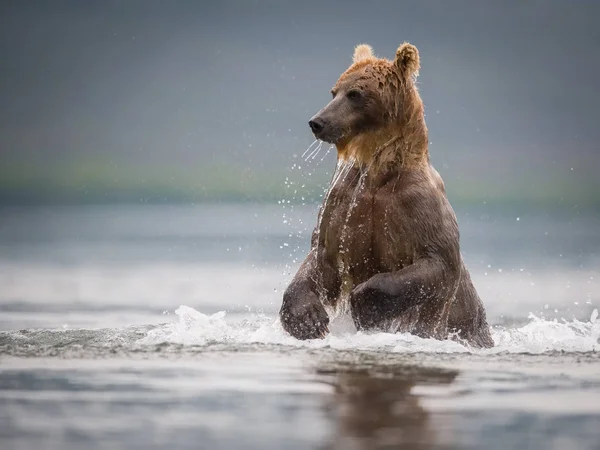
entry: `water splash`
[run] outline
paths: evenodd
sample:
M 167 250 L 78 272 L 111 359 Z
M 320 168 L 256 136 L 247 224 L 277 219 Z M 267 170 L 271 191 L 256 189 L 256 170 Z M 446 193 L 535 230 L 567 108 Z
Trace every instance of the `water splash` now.
M 571 321 L 561 320 L 545 320 L 533 314 L 529 314 L 529 323 L 519 328 L 499 328 L 495 330 L 494 341 L 499 348 L 507 347 L 514 351 L 520 352 L 539 353 L 550 351 L 600 351 L 600 322 L 598 318 L 598 312 L 596 308 L 592 313 L 589 322 L 582 322 L 575 319 Z
M 329 145 L 323 155 L 319 158 L 325 143 L 319 140 L 314 140 L 298 159 L 302 160 L 291 164 L 291 174 L 285 178 L 286 195 L 277 202 L 283 207 L 282 222 L 289 227 L 288 239 L 280 245 L 280 249 L 285 251 L 286 260 L 282 275 L 284 276 L 279 285 L 283 288 L 295 271 L 296 266 L 306 257 L 306 250 L 302 244 L 306 241 L 306 235 L 312 231 L 311 223 L 305 223 L 300 215 L 295 213 L 295 205 L 306 206 L 310 199 L 316 197 L 314 189 L 317 188 L 318 198 L 322 198 L 328 191 L 325 187 L 316 185 L 313 179 L 322 173 L 316 173 L 319 166 L 330 153 L 334 146 Z M 329 175 L 327 170 L 324 175 Z
M 307 162 L 309 159 L 312 160 L 318 155 L 321 150 L 323 146 L 323 141 L 319 141 L 319 143 L 315 149 L 305 158 L 305 162 Z
M 315 349 L 381 353 L 386 354 L 471 355 L 485 357 L 494 355 L 515 354 L 551 355 L 557 352 L 573 354 L 588 354 L 593 357 L 600 349 L 600 322 L 597 309 L 593 311 L 589 321 L 545 320 L 532 314 L 524 326 L 511 328 L 493 327 L 491 331 L 496 347 L 489 349 L 474 349 L 450 340 L 425 339 L 406 333 L 357 332 L 348 316 L 344 315 L 333 318 L 330 327 L 331 333 L 323 339 L 300 341 L 293 338 L 283 330 L 277 318 L 261 314 L 244 315 L 219 312 L 211 315 L 202 313 L 188 306 L 181 306 L 176 311 L 171 322 L 159 325 L 134 326 L 114 329 L 27 330 L 0 332 L 0 354 L 27 357 L 84 357 L 95 358 L 101 356 L 143 354 L 150 352 L 163 351 L 179 353 L 203 351 L 213 349 L 238 351 L 245 348 L 259 346 L 264 350 L 275 352 L 285 352 L 291 348 L 311 350 Z
M 317 139 L 316 140 L 312 142 L 309 146 L 304 152 L 300 157 L 304 159 L 305 155 L 314 148 L 314 145 L 320 143 L 318 142 L 322 142 Z
M 362 350 L 401 353 L 473 353 L 477 354 L 520 353 L 531 353 L 538 354 L 555 351 L 574 352 L 591 352 L 600 351 L 600 322 L 598 318 L 598 310 L 594 310 L 588 322 L 574 321 L 548 321 L 530 314 L 529 323 L 521 327 L 511 329 L 496 327 L 491 329 L 496 346 L 491 349 L 477 350 L 450 340 L 442 341 L 431 339 L 425 339 L 406 333 L 373 333 L 357 332 L 346 327 L 336 327 L 335 319 L 331 326 L 332 333 L 321 340 L 300 341 L 293 338 L 284 332 L 278 320 L 264 315 L 257 315 L 248 320 L 236 322 L 226 320 L 226 312 L 221 312 L 211 315 L 206 315 L 186 306 L 181 306 L 175 312 L 179 321 L 164 325 L 148 332 L 146 336 L 137 342 L 141 345 L 154 345 L 166 343 L 197 346 L 218 343 L 239 344 L 267 344 L 311 348 L 327 348 L 343 350 Z
M 323 156 L 319 161 L 318 163 L 320 164 L 329 154 L 334 147 L 333 145 L 330 145 Z

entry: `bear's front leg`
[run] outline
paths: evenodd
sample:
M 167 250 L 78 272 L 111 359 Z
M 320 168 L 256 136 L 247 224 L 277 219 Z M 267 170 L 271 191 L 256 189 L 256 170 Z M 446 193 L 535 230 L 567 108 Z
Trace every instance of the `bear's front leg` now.
M 294 337 L 301 340 L 323 338 L 328 332 L 329 318 L 318 294 L 322 292 L 324 296 L 336 298 L 339 288 L 337 271 L 323 260 L 317 261 L 317 243 L 318 233 L 314 230 L 312 240 L 312 248 L 283 295 L 283 301 L 279 315 L 283 328 Z
M 321 302 L 316 294 L 309 290 L 304 289 L 300 286 L 292 284 L 288 288 L 284 294 L 282 306 L 280 312 L 280 318 L 283 328 L 290 334 L 296 338 L 301 340 L 323 338 L 329 331 L 328 326 L 329 322 L 329 318 Z
M 387 331 L 392 321 L 413 306 L 430 302 L 437 304 L 443 304 L 456 290 L 460 270 L 456 266 L 438 258 L 424 258 L 396 272 L 388 272 L 376 274 L 368 280 L 358 285 L 351 293 L 350 300 L 352 318 L 358 330 L 376 329 Z

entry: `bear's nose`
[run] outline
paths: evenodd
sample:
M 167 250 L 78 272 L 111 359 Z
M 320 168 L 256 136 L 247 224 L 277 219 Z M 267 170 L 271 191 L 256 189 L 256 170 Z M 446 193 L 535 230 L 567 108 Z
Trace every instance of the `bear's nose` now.
M 319 133 L 323 130 L 324 126 L 323 122 L 320 118 L 311 119 L 308 123 L 312 131 L 315 135 Z

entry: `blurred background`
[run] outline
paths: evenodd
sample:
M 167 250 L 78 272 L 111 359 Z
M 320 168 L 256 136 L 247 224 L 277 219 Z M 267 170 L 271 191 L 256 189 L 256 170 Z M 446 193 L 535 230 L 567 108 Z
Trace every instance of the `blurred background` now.
M 600 2 L 581 0 L 344 0 L 218 0 L 3 0 L 0 4 L 0 443 L 2 450 L 140 448 L 332 448 L 598 448 L 600 260 Z M 335 165 L 335 150 L 306 159 L 301 156 L 314 140 L 306 122 L 330 100 L 330 88 L 351 62 L 354 45 L 369 42 L 379 56 L 391 58 L 404 40 L 417 45 L 421 55 L 420 91 L 425 104 L 432 162 L 443 177 L 460 225 L 462 254 L 486 309 L 497 348 L 468 355 L 460 345 L 399 335 L 357 333 L 333 320 L 328 339 L 301 343 L 286 335 L 276 321 L 282 294 L 306 254 L 319 205 Z
M 364 42 L 371 44 L 378 55 L 391 58 L 400 42 L 410 41 L 420 48 L 422 65 L 419 83 L 426 110 L 433 162 L 444 178 L 453 203 L 526 204 L 530 207 L 599 208 L 600 178 L 596 173 L 600 157 L 599 27 L 600 7 L 595 1 L 406 1 L 217 1 L 103 1 L 3 2 L 0 11 L 0 201 L 5 204 L 145 202 L 270 201 L 283 196 L 286 172 L 313 140 L 306 121 L 329 100 L 331 86 L 350 63 L 354 45 Z M 327 174 L 319 172 L 307 182 L 320 187 L 328 181 Z
M 597 278 L 600 267 L 600 150 L 600 85 L 600 4 L 593 1 L 341 1 L 78 1 L 4 1 L 0 6 L 0 306 L 0 327 L 115 326 L 164 320 L 161 314 L 185 303 L 205 313 L 258 310 L 275 315 L 281 302 L 281 293 L 306 253 L 319 202 L 335 165 L 335 150 L 305 161 L 301 156 L 314 140 L 306 123 L 329 99 L 331 86 L 349 65 L 355 44 L 370 43 L 378 55 L 391 58 L 403 40 L 417 45 L 421 54 L 420 91 L 425 104 L 432 162 L 442 175 L 460 223 L 462 251 L 494 325 L 527 320 L 527 314 L 587 319 L 600 300 Z

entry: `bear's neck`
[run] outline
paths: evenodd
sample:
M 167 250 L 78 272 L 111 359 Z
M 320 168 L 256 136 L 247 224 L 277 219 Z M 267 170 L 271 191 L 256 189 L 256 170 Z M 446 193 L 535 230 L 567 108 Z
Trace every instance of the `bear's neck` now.
M 402 108 L 395 116 L 391 123 L 381 129 L 362 133 L 347 141 L 343 140 L 336 145 L 338 153 L 338 159 L 353 161 L 360 167 L 376 173 L 384 168 L 389 169 L 395 166 L 402 169 L 425 167 L 429 165 L 428 140 L 428 133 L 424 118 L 422 102 L 417 91 L 413 88 L 406 92 Z

